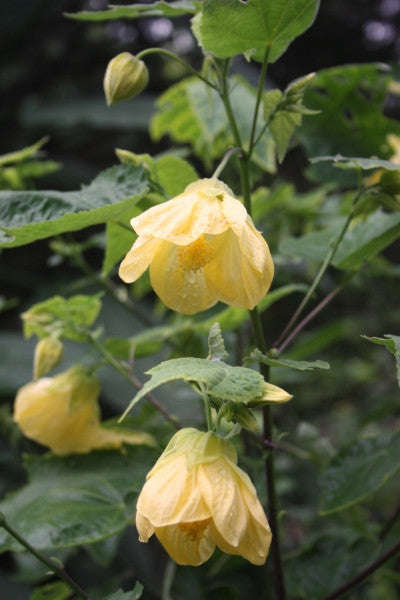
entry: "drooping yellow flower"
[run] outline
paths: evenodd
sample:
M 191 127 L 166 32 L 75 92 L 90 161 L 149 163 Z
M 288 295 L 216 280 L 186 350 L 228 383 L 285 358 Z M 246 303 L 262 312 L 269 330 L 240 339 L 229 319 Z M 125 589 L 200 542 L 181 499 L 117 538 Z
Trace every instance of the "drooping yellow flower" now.
M 119 448 L 124 442 L 132 444 L 153 444 L 152 436 L 144 432 L 116 431 L 101 426 L 98 399 L 100 388 L 97 378 L 83 367 L 76 366 L 52 378 L 43 377 L 22 387 L 17 394 L 14 407 L 14 420 L 19 426 L 25 436 L 51 449 L 54 454 L 63 455 L 74 453 L 86 453 L 98 448 Z
M 136 524 L 140 541 L 146 542 L 154 533 L 173 560 L 179 564 L 197 566 L 208 560 L 217 546 L 226 553 L 242 556 L 253 563 L 259 565 L 265 563 L 271 539 L 271 532 L 264 512 L 248 475 L 237 466 L 237 454 L 232 444 L 211 432 L 201 432 L 193 428 L 186 428 L 175 434 L 149 474 L 137 502 Z
M 150 278 L 153 289 L 168 307 L 183 314 L 194 314 L 208 308 L 221 301 L 229 305 L 252 309 L 266 294 L 273 278 L 274 268 L 268 245 L 256 228 L 241 202 L 233 197 L 233 193 L 222 181 L 212 178 L 200 180 L 189 185 L 184 192 L 171 200 L 151 208 L 131 220 L 131 224 L 139 236 L 119 267 L 119 275 L 127 283 L 134 282 L 150 265 Z

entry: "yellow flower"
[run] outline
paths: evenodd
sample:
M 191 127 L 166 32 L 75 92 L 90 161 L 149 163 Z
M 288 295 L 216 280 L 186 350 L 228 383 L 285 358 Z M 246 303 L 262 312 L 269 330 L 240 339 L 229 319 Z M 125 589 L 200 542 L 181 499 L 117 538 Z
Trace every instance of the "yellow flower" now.
M 268 245 L 254 225 L 241 202 L 233 197 L 233 193 L 222 181 L 213 178 L 200 180 L 189 185 L 184 192 L 171 200 L 153 207 L 131 220 L 131 225 L 138 234 L 138 238 L 120 265 L 119 275 L 127 283 L 134 282 L 150 265 L 150 279 L 155 292 L 168 307 L 183 314 L 194 314 L 208 308 L 221 301 L 229 305 L 252 309 L 266 294 L 273 278 L 274 268 Z
M 104 428 L 100 421 L 100 409 L 97 401 L 100 389 L 99 383 L 96 377 L 80 366 L 76 366 L 52 378 L 43 377 L 22 387 L 17 394 L 14 407 L 14 419 L 26 437 L 50 448 L 54 454 L 63 455 L 74 453 L 86 453 L 99 448 L 119 448 L 124 442 L 134 444 L 153 444 L 152 436 L 143 432 L 116 431 Z
M 175 434 L 149 474 L 137 502 L 136 524 L 140 541 L 147 542 L 151 535 L 155 534 L 172 559 L 179 564 L 197 566 L 208 560 L 217 545 L 223 551 L 230 554 L 241 555 L 252 563 L 259 565 L 265 563 L 271 539 L 271 532 L 263 509 L 256 495 L 256 491 L 247 474 L 238 467 L 236 451 L 230 443 L 211 432 L 200 432 L 193 428 L 186 428 Z

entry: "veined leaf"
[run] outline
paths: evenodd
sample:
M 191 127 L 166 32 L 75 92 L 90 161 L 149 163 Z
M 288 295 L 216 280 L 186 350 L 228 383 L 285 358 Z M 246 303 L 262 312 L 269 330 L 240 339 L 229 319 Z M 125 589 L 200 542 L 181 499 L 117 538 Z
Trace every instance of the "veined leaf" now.
M 165 361 L 146 372 L 152 377 L 134 397 L 121 418 L 125 416 L 138 401 L 149 392 L 161 385 L 174 380 L 181 379 L 189 383 L 195 383 L 204 388 L 210 396 L 225 401 L 241 402 L 248 405 L 254 400 L 262 398 L 265 381 L 261 374 L 254 370 L 243 367 L 233 367 L 219 360 L 215 361 L 197 358 L 188 357 Z
M 400 336 L 386 334 L 384 338 L 373 337 L 369 337 L 364 335 L 361 337 L 373 343 L 380 345 L 384 345 L 394 356 L 396 360 L 397 379 L 400 387 Z
M 193 2 L 189 0 L 176 0 L 173 2 L 167 2 L 161 0 L 148 4 L 143 4 L 139 3 L 126 6 L 115 5 L 106 10 L 100 11 L 83 11 L 76 13 L 65 13 L 65 16 L 73 19 L 87 21 L 105 21 L 126 18 L 133 19 L 143 17 L 177 17 L 182 15 L 195 13 L 195 6 Z
M 333 460 L 330 466 L 322 475 L 320 480 L 321 500 L 321 514 L 327 514 L 342 510 L 362 501 L 380 487 L 400 469 L 400 432 L 391 436 L 386 434 L 362 439 L 343 449 Z
M 374 257 L 397 239 L 400 235 L 400 213 L 391 214 L 378 210 L 363 221 L 355 225 L 352 229 L 347 231 L 332 260 L 332 264 L 338 268 L 344 270 L 357 269 L 366 261 Z M 345 219 L 324 230 L 309 233 L 299 238 L 285 238 L 280 245 L 280 252 L 294 256 L 323 262 L 332 244 L 339 234 L 344 224 Z
M 357 169 L 366 170 L 375 169 L 398 170 L 400 169 L 400 165 L 389 161 L 373 158 L 347 157 L 338 154 L 334 156 L 321 156 L 310 158 L 310 163 L 328 162 L 332 162 L 334 166 L 344 169 Z
M 157 101 L 158 111 L 151 120 L 150 129 L 152 136 L 156 140 L 167 134 L 175 141 L 181 143 L 188 143 L 192 146 L 194 153 L 203 159 L 206 164 L 223 155 L 229 145 L 234 144 L 228 121 L 222 101 L 218 93 L 196 78 L 191 77 L 183 80 L 169 88 Z M 245 146 L 249 141 L 252 123 L 252 109 L 256 101 L 256 90 L 240 77 L 236 76 L 230 79 L 232 107 L 236 117 L 239 132 Z M 275 148 L 273 140 L 270 134 L 266 132 L 257 145 L 252 156 L 253 161 L 268 172 L 274 172 L 276 167 L 275 162 Z M 261 129 L 264 122 L 260 114 L 257 123 L 257 132 Z
M 104 600 L 138 600 L 141 598 L 143 590 L 143 586 L 137 581 L 133 590 L 129 592 L 124 592 L 120 590 L 112 594 L 107 596 Z
M 39 550 L 49 548 L 59 548 L 91 543 L 101 540 L 114 534 L 129 524 L 134 516 L 137 497 L 147 474 L 156 459 L 158 452 L 149 448 L 126 446 L 124 452 L 116 451 L 96 451 L 86 455 L 73 455 L 61 458 L 48 454 L 37 457 L 29 456 L 25 459 L 28 472 L 28 484 L 10 495 L 0 503 L 0 510 L 5 516 L 8 522 L 32 545 Z M 20 551 L 21 545 L 4 531 L 0 531 L 0 553 L 7 550 Z
M 227 58 L 243 53 L 250 54 L 253 59 L 261 61 L 267 48 L 269 48 L 269 62 L 274 62 L 283 54 L 291 42 L 308 28 L 313 23 L 319 7 L 319 0 L 249 0 L 245 3 L 238 0 L 204 0 L 201 11 L 193 20 L 193 30 L 201 46 L 207 51 L 221 58 Z
M 254 362 L 261 362 L 271 367 L 285 367 L 302 371 L 316 369 L 314 368 L 323 369 L 329 369 L 330 365 L 326 362 L 321 360 L 313 361 L 295 360 L 280 358 L 272 358 L 263 354 L 260 350 L 256 349 L 245 359 L 245 363 Z
M 0 191 L 0 246 L 9 247 L 21 246 L 35 241 L 69 231 L 75 231 L 116 218 L 122 213 L 136 204 L 143 196 L 147 189 L 147 178 L 142 168 L 129 165 L 120 165 L 106 170 L 98 175 L 91 184 L 76 192 L 40 191 Z

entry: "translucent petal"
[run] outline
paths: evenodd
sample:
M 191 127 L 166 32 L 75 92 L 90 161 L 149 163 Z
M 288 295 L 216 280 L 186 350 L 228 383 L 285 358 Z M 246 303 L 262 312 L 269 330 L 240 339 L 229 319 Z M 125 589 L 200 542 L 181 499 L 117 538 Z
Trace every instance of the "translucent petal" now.
M 185 192 L 173 199 L 151 208 L 131 220 L 131 224 L 139 236 L 151 236 L 180 245 L 186 245 L 198 238 L 202 233 L 218 234 L 224 231 L 229 227 L 221 207 L 221 201 L 214 197 L 209 197 L 203 193 L 194 192 L 190 193 Z
M 178 247 L 167 242 L 163 242 L 150 267 L 150 277 L 153 288 L 162 301 L 171 309 L 181 313 L 190 315 L 207 309 L 215 304 L 218 299 L 215 294 L 213 289 L 209 287 L 206 277 L 203 269 L 186 271 L 182 269 L 178 257 Z
M 198 485 L 201 489 L 205 501 L 212 515 L 214 523 L 219 532 L 230 545 L 237 546 L 244 534 L 247 524 L 247 512 L 246 507 L 241 496 L 241 488 L 235 472 L 231 467 L 229 463 L 222 458 L 213 462 L 204 464 L 198 467 Z
M 195 540 L 177 525 L 169 525 L 171 526 L 160 528 L 156 528 L 155 531 L 157 537 L 172 559 L 179 564 L 186 565 L 197 566 L 207 561 L 213 553 L 215 548 L 215 543 L 211 536 L 209 526 L 204 529 L 199 539 Z
M 154 528 L 149 519 L 137 510 L 136 517 L 136 527 L 139 534 L 139 540 L 143 542 L 147 542 L 149 538 L 154 534 Z
M 178 459 L 170 462 L 163 468 L 158 469 L 146 482 L 140 494 L 137 504 L 137 510 L 147 517 L 152 523 L 154 527 L 160 527 L 181 521 L 202 520 L 210 517 L 210 512 L 202 498 L 201 491 L 195 484 L 194 471 L 187 471 L 185 457 L 179 457 Z
M 149 266 L 155 254 L 158 251 L 161 241 L 149 236 L 138 238 L 121 263 L 119 270 L 119 275 L 126 283 L 131 283 L 137 280 Z

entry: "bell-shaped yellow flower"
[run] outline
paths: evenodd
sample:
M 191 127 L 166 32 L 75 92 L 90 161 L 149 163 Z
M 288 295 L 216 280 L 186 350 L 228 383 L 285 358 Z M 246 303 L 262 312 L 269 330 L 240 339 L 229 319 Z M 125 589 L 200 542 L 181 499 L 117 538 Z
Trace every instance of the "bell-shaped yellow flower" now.
M 139 236 L 119 267 L 119 275 L 127 283 L 134 282 L 150 265 L 150 278 L 153 289 L 168 307 L 183 314 L 194 314 L 208 308 L 221 301 L 229 305 L 252 309 L 266 294 L 273 278 L 274 268 L 268 245 L 253 223 L 241 202 L 233 197 L 233 193 L 222 181 L 212 178 L 200 180 L 189 185 L 184 192 L 171 200 L 151 208 L 131 220 L 131 224 Z
M 19 426 L 25 436 L 51 449 L 54 454 L 63 455 L 74 453 L 86 453 L 98 448 L 119 448 L 124 442 L 132 444 L 154 444 L 152 436 L 144 432 L 116 431 L 101 426 L 98 399 L 100 388 L 97 378 L 81 366 L 76 366 L 52 378 L 43 377 L 22 387 L 17 394 L 14 406 L 14 420 Z
M 252 563 L 259 565 L 265 563 L 271 539 L 271 532 L 263 509 L 256 495 L 256 491 L 247 474 L 237 466 L 237 454 L 232 444 L 211 432 L 200 432 L 193 428 L 186 428 L 175 434 L 149 474 L 138 499 L 136 521 L 140 541 L 147 542 L 151 535 L 155 534 L 172 559 L 179 564 L 197 566 L 208 560 L 217 546 L 223 551 L 230 554 L 241 555 Z

